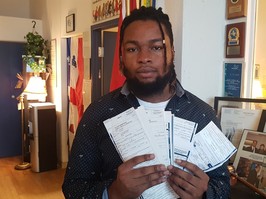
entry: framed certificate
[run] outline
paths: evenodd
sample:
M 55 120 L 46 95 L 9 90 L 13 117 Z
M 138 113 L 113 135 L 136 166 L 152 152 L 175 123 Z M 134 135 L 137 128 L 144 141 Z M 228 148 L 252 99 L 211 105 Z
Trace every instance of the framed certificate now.
M 239 22 L 241 23 L 228 24 L 226 27 L 226 58 L 243 58 L 245 54 L 245 33 L 246 23 L 244 22 Z
M 227 19 L 231 19 L 236 18 L 243 17 L 247 16 L 247 0 L 227 0 Z
M 224 96 L 227 97 L 241 97 L 242 95 L 242 88 L 243 70 L 243 63 L 224 63 Z

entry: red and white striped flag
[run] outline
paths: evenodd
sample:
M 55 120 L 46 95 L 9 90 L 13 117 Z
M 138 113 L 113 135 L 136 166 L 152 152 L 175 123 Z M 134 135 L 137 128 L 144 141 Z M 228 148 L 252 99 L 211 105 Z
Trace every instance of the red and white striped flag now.
M 84 107 L 83 104 L 83 97 L 82 93 L 83 89 L 84 67 L 83 52 L 83 38 L 74 37 L 72 39 L 71 37 L 70 50 L 70 69 L 69 90 L 69 132 L 73 134 L 75 134 L 78 124 L 83 114 Z M 70 139 L 70 146 L 71 144 L 72 143 Z

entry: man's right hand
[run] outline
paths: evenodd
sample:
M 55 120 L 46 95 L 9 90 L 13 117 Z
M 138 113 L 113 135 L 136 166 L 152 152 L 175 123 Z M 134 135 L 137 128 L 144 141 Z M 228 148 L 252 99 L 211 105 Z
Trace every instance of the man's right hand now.
M 165 182 L 169 174 L 169 172 L 166 167 L 166 166 L 161 164 L 157 165 L 147 166 L 139 168 L 133 168 L 137 165 L 141 163 L 147 161 L 152 160 L 156 157 L 152 154 L 147 154 L 145 155 L 137 156 L 125 162 L 118 167 L 118 171 L 116 180 L 111 185 L 108 190 L 108 195 L 109 199 L 134 199 L 138 197 L 147 189 L 155 185 Z

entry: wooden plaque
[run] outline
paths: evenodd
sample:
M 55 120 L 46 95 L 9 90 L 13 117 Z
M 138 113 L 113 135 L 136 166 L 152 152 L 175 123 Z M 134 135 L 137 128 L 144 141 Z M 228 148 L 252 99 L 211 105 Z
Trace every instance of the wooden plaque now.
M 243 58 L 245 54 L 245 30 L 246 24 L 245 22 L 241 22 L 241 23 L 228 24 L 226 27 L 226 58 Z
M 247 16 L 247 0 L 227 0 L 227 19 L 231 19 L 236 18 L 243 17 Z

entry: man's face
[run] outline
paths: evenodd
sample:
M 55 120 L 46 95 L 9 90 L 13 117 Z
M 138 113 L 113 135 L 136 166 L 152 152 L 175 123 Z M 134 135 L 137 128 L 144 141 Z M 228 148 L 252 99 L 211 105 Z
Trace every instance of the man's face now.
M 256 139 L 255 141 L 254 139 L 252 145 L 254 147 L 256 147 L 257 143 Z
M 150 20 L 144 21 L 139 20 L 134 22 L 133 22 L 125 29 L 124 36 L 121 48 L 122 56 L 122 70 L 131 88 L 133 86 L 135 91 L 141 93 L 146 94 L 150 94 L 158 92 L 158 90 L 165 88 L 165 87 L 168 82 L 171 75 L 170 69 L 173 69 L 173 63 L 174 51 L 172 46 L 171 48 L 169 37 L 165 32 L 166 58 L 167 62 L 165 67 L 165 62 L 163 42 L 161 32 L 158 23 L 154 21 Z

